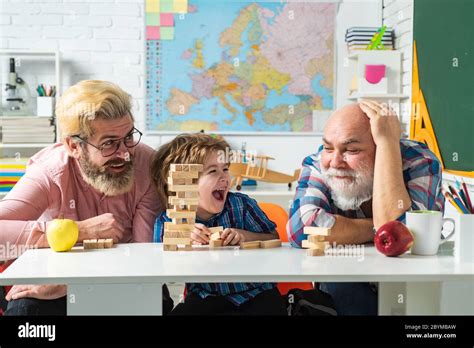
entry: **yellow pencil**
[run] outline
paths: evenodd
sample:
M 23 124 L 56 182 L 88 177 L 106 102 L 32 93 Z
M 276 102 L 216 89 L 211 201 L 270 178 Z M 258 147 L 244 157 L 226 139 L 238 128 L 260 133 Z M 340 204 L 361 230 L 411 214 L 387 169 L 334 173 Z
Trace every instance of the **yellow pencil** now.
M 443 190 L 442 191 L 445 197 L 456 209 L 459 213 L 464 214 L 464 213 L 460 207 L 457 204 L 454 200 L 454 199 L 451 198 L 449 193 Z

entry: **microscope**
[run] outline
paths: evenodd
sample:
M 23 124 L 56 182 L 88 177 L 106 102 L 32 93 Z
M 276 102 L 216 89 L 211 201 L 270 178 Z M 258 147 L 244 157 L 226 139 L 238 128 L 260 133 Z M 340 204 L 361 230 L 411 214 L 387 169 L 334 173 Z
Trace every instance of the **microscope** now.
M 5 90 L 6 94 L 5 103 L 3 107 L 3 116 L 24 116 L 28 115 L 28 110 L 27 101 L 25 101 L 29 99 L 29 89 L 27 85 L 23 79 L 16 74 L 15 58 L 10 58 L 10 68 L 8 76 L 8 80 Z

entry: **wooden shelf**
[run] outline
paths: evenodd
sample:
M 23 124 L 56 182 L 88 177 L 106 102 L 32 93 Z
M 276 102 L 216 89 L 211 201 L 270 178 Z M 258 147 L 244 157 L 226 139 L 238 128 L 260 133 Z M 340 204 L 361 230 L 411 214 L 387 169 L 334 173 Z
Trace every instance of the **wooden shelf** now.
M 392 98 L 401 99 L 406 99 L 410 97 L 409 95 L 393 93 L 385 94 L 365 93 L 357 93 L 347 97 L 347 99 L 353 100 L 357 100 L 359 98 L 381 98 L 388 99 Z
M 387 55 L 400 54 L 399 52 L 401 51 L 397 50 L 358 50 L 357 52 L 353 52 L 348 55 L 349 60 L 350 59 L 356 59 L 361 55 L 376 55 L 380 56 Z

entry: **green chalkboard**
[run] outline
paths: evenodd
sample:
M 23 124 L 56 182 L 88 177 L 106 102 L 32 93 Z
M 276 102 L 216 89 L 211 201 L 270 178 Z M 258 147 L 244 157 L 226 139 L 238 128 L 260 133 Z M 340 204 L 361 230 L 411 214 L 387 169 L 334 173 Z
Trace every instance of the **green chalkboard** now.
M 474 171 L 474 0 L 414 0 L 414 38 L 417 48 L 420 87 L 423 92 L 446 170 Z

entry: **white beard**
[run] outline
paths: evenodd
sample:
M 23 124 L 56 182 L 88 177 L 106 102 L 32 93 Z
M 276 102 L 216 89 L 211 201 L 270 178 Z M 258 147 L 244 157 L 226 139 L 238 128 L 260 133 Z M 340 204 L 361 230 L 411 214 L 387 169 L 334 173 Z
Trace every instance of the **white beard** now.
M 344 211 L 357 209 L 365 202 L 372 198 L 373 190 L 373 175 L 371 171 L 369 171 L 367 166 L 360 166 L 357 171 L 353 170 L 344 170 L 331 168 L 325 169 L 321 166 L 322 176 L 324 181 L 331 191 L 331 196 L 335 205 L 340 209 Z M 350 180 L 334 178 L 336 176 L 349 176 L 353 178 Z

